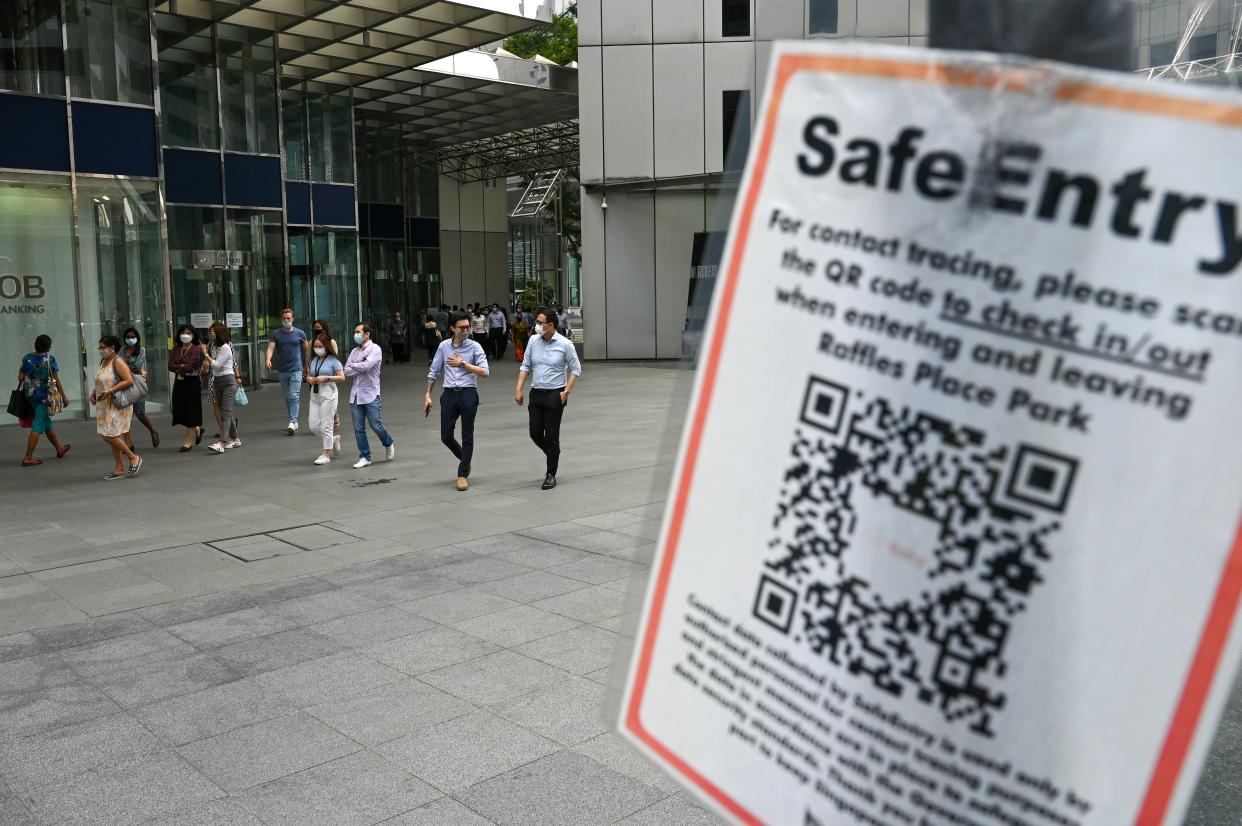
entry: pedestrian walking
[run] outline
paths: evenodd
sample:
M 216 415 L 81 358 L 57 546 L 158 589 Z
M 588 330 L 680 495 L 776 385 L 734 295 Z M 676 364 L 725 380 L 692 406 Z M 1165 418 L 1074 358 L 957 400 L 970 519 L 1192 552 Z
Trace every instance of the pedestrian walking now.
M 392 363 L 407 363 L 409 359 L 408 338 L 408 324 L 400 310 L 395 310 L 388 322 L 388 332 Z
M 273 355 L 286 404 L 288 417 L 287 434 L 293 436 L 299 428 L 301 386 L 305 376 L 305 366 L 309 359 L 309 339 L 304 331 L 294 326 L 294 312 L 287 307 L 281 311 L 281 327 L 272 333 L 266 353 L 266 369 L 270 372 L 273 368 Z
M 536 314 L 535 333 L 528 342 L 518 376 L 514 399 L 520 407 L 524 402 L 523 388 L 528 374 L 532 376 L 532 385 L 529 412 L 529 430 L 532 441 L 544 452 L 546 459 L 546 475 L 541 487 L 547 490 L 555 487 L 560 455 L 560 428 L 564 409 L 574 386 L 581 375 L 581 364 L 573 343 L 556 332 L 557 316 L 553 310 L 543 309 Z
M 337 343 L 333 337 L 330 329 L 327 323 L 320 319 L 316 319 L 312 325 L 312 341 L 318 338 L 322 335 L 327 337 L 329 354 L 341 360 L 341 352 Z M 340 410 L 338 405 L 334 417 L 334 433 L 339 436 L 341 429 Z
M 386 450 L 386 459 L 392 461 L 396 456 L 395 442 L 382 422 L 381 385 L 382 350 L 373 340 L 373 328 L 366 323 L 355 326 L 354 341 L 357 346 L 350 352 L 344 368 L 344 375 L 353 379 L 350 394 L 351 411 L 359 458 L 352 468 L 361 469 L 371 465 L 371 453 L 366 430 L 368 424 Z
M 482 346 L 487 355 L 491 355 L 492 351 L 492 345 L 488 334 L 489 330 L 488 317 L 480 308 L 475 308 L 470 315 L 470 337 Z
M 33 456 L 41 434 L 45 435 L 54 448 L 58 459 L 62 458 L 69 452 L 71 445 L 61 444 L 53 426 L 52 417 L 69 404 L 60 379 L 58 363 L 51 353 L 52 339 L 45 333 L 35 339 L 33 352 L 26 354 L 23 358 L 19 369 L 18 384 L 31 408 L 32 414 L 29 418 L 20 420 L 21 426 L 30 428 L 25 454 L 21 464 L 25 467 L 39 465 L 43 462 Z
M 434 314 L 428 313 L 424 322 L 421 335 L 422 346 L 427 350 L 427 362 L 430 364 L 440 343 L 443 339 L 440 329 Z
M 217 322 L 210 329 L 211 347 L 202 347 L 204 362 L 209 369 L 220 412 L 221 427 L 219 440 L 208 446 L 214 453 L 221 454 L 227 449 L 233 449 L 242 446 L 234 413 L 234 403 L 239 383 L 239 375 L 231 345 L 231 334 L 226 326 Z
M 113 471 L 104 476 L 104 480 L 113 480 L 128 476 L 136 476 L 141 469 L 144 460 L 132 450 L 124 438 L 130 428 L 133 411 L 132 406 L 118 407 L 112 397 L 115 392 L 133 386 L 133 374 L 123 359 L 119 358 L 122 343 L 114 336 L 104 336 L 99 340 L 98 351 L 100 362 L 90 399 L 96 410 L 97 433 L 111 449 L 115 467 Z
M 513 315 L 513 321 L 511 327 L 515 353 L 518 363 L 523 360 L 526 345 L 529 339 L 531 333 L 530 328 L 521 312 L 515 312 Z
M 335 354 L 331 352 L 331 338 L 322 332 L 312 343 L 312 353 L 307 380 L 311 389 L 308 426 L 312 433 L 319 435 L 322 440 L 322 454 L 313 461 L 315 465 L 329 464 L 333 456 L 339 455 L 341 437 L 335 432 L 334 425 L 338 404 L 338 390 L 336 385 L 345 381 L 344 367 Z
M 558 305 L 556 312 L 558 317 L 557 331 L 563 336 L 571 341 L 573 340 L 573 333 L 568 314 L 567 314 L 563 305 Z
M 448 337 L 448 329 L 449 309 L 447 304 L 441 304 L 439 310 L 436 314 L 437 325 L 442 338 Z
M 453 315 L 450 321 L 454 336 L 440 344 L 428 372 L 424 403 L 424 413 L 428 416 L 433 406 L 431 392 L 437 379 L 443 374 L 441 405 L 441 441 L 459 461 L 456 485 L 459 491 L 467 491 L 474 448 L 474 425 L 479 405 L 478 378 L 488 376 L 490 371 L 486 354 L 482 345 L 471 337 L 471 320 L 466 312 Z M 461 440 L 459 444 L 455 437 L 456 423 L 461 420 Z
M 123 345 L 121 357 L 133 373 L 147 378 L 148 374 L 146 365 L 147 357 L 146 349 L 142 346 L 138 331 L 131 326 L 123 332 Z M 153 424 L 146 415 L 145 398 L 133 403 L 133 416 L 148 430 L 153 448 L 158 448 L 160 444 L 160 437 Z M 125 438 L 128 445 L 132 448 L 132 435 L 127 431 Z
M 499 305 L 493 304 L 488 317 L 488 331 L 492 346 L 492 354 L 497 360 L 503 359 L 506 347 L 506 339 L 508 331 L 508 323 L 505 313 L 500 309 Z
M 171 402 L 173 426 L 184 426 L 186 430 L 185 438 L 178 452 L 187 452 L 200 443 L 203 435 L 202 424 L 203 420 L 201 398 L 202 384 L 200 378 L 203 365 L 203 353 L 196 329 L 189 325 L 182 325 L 176 332 L 176 344 L 169 354 L 167 368 L 174 377 Z

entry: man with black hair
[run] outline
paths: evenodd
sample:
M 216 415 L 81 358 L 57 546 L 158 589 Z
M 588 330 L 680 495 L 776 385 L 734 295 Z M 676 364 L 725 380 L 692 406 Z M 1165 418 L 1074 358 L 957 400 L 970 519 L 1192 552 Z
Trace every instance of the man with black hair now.
M 515 401 L 520 407 L 524 402 L 523 388 L 528 374 L 532 375 L 532 386 L 529 410 L 529 430 L 532 441 L 544 452 L 546 459 L 546 475 L 541 487 L 547 490 L 555 487 L 559 465 L 560 445 L 559 435 L 562 416 L 570 394 L 581 374 L 581 365 L 574 344 L 556 331 L 558 319 L 554 311 L 544 308 L 536 314 L 534 332 L 526 347 L 515 390 Z
M 344 376 L 353 378 L 350 396 L 350 403 L 359 459 L 352 467 L 359 470 L 371 465 L 371 453 L 365 428 L 368 424 L 379 438 L 386 451 L 386 458 L 390 461 L 396 457 L 395 442 L 383 424 L 380 391 L 380 378 L 383 356 L 381 348 L 373 342 L 373 328 L 368 324 L 357 324 L 354 333 L 354 342 L 357 346 L 351 351 L 344 367 Z
M 481 344 L 471 338 L 471 318 L 467 312 L 453 313 L 450 319 L 452 337 L 440 343 L 428 372 L 423 411 L 428 415 L 433 405 L 431 391 L 442 372 L 444 377 L 441 399 L 441 441 L 459 461 L 456 485 L 459 491 L 468 491 L 474 444 L 474 425 L 479 404 L 478 377 L 487 377 L 490 371 L 487 356 Z M 459 444 L 453 433 L 459 418 L 462 425 L 462 438 Z

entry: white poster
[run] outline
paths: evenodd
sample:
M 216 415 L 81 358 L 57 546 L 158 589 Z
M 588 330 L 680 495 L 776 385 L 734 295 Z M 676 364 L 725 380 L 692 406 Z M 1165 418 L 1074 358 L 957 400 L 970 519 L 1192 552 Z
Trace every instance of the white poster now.
M 226 313 L 226 326 L 231 329 L 240 329 L 244 327 L 244 315 L 241 313 Z
M 800 43 L 777 45 L 733 221 L 621 715 L 621 731 L 725 817 L 747 824 L 977 824 L 1087 826 L 1179 824 L 1239 659 L 1238 606 L 1242 582 L 1239 499 L 1242 488 L 1242 237 L 1240 231 L 1242 99 L 1221 91 L 1031 61 L 871 46 Z
M 190 325 L 196 328 L 210 328 L 213 322 L 212 313 L 190 313 Z

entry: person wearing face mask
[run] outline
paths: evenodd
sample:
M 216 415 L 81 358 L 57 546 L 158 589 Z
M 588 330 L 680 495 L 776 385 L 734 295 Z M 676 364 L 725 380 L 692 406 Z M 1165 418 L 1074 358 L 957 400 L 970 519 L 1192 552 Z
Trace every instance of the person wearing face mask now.
M 340 437 L 334 434 L 334 419 L 338 404 L 337 384 L 345 381 L 344 367 L 331 349 L 331 338 L 322 332 L 312 343 L 312 357 L 309 364 L 307 381 L 311 389 L 308 425 L 310 431 L 322 437 L 322 454 L 313 461 L 315 465 L 324 465 L 330 463 L 333 456 L 339 455 Z
M 174 378 L 171 403 L 173 426 L 184 426 L 186 430 L 185 439 L 178 452 L 188 452 L 201 441 L 203 433 L 202 428 L 203 417 L 202 412 L 200 374 L 203 361 L 203 356 L 197 333 L 191 325 L 181 325 L 176 332 L 176 344 L 169 354 L 167 368 Z
M 559 433 L 563 412 L 573 388 L 581 375 L 581 365 L 574 344 L 556 331 L 558 317 L 551 309 L 541 309 L 535 316 L 534 334 L 527 344 L 517 380 L 515 400 L 520 407 L 524 402 L 523 388 L 528 374 L 532 374 L 532 386 L 529 410 L 529 430 L 532 441 L 544 452 L 546 459 L 546 475 L 541 487 L 547 490 L 555 487 L 559 465 L 560 445 Z
M 133 385 L 133 374 L 124 360 L 118 357 L 121 349 L 121 341 L 114 336 L 105 336 L 100 339 L 98 353 L 100 362 L 89 401 L 96 406 L 97 434 L 110 446 L 115 464 L 114 470 L 103 477 L 106 481 L 137 475 L 144 461 L 126 443 L 124 436 L 129 431 L 133 410 L 132 406 L 120 408 L 112 400 L 113 393 Z M 128 467 L 122 460 L 128 459 Z
M 53 425 L 52 417 L 69 403 L 59 376 L 58 364 L 51 352 L 52 340 L 46 333 L 36 337 L 34 351 L 23 357 L 19 371 L 18 384 L 31 408 L 32 414 L 29 418 L 20 420 L 21 426 L 31 429 L 22 466 L 28 467 L 42 464 L 42 460 L 33 457 L 40 435 L 45 435 L 56 450 L 56 458 L 61 459 L 69 452 L 71 445 L 60 443 Z
M 492 355 L 497 359 L 503 359 L 506 347 L 506 338 L 508 330 L 508 322 L 505 314 L 498 305 L 492 305 L 488 318 L 488 332 L 492 347 Z
M 340 351 L 337 343 L 332 336 L 330 329 L 327 323 L 321 319 L 316 319 L 312 325 L 312 332 L 311 341 L 318 339 L 321 335 L 326 336 L 327 342 L 328 354 L 340 360 Z M 334 432 L 337 436 L 338 442 L 341 428 L 339 403 L 334 416 Z
M 444 377 L 441 399 L 441 441 L 459 461 L 456 485 L 459 491 L 467 491 L 474 446 L 474 425 L 479 404 L 478 377 L 487 377 L 490 371 L 486 354 L 481 344 L 471 338 L 471 319 L 468 313 L 460 312 L 452 315 L 449 321 L 453 336 L 440 344 L 428 372 L 424 403 L 425 415 L 429 414 L 433 405 L 431 391 L 442 372 Z M 455 440 L 454 432 L 459 418 L 462 425 L 462 438 L 460 444 Z
M 141 345 L 140 336 L 136 329 L 132 327 L 126 329 L 123 334 L 123 346 L 121 356 L 134 373 L 147 377 L 146 359 L 147 355 L 145 348 Z M 146 413 L 145 399 L 137 401 L 133 404 L 133 415 L 149 432 L 153 449 L 160 446 L 160 437 Z M 127 431 L 125 438 L 128 445 L 132 448 L 132 434 Z
M 400 310 L 395 310 L 388 322 L 388 339 L 391 351 L 392 364 L 409 362 L 408 340 L 408 324 Z
M 273 332 L 267 349 L 265 365 L 269 373 L 273 368 L 273 356 L 275 355 L 276 369 L 285 399 L 288 417 L 287 434 L 291 436 L 297 432 L 299 426 L 301 385 L 305 377 L 305 366 L 309 359 L 309 340 L 305 332 L 294 326 L 294 312 L 287 308 L 281 311 L 281 328 Z
M 395 442 L 383 424 L 380 388 L 380 379 L 383 356 L 381 348 L 373 342 L 373 328 L 368 324 L 358 324 L 354 331 L 354 341 L 357 346 L 350 352 L 344 368 L 344 375 L 353 378 L 350 395 L 351 411 L 359 458 L 352 468 L 361 469 L 371 465 L 371 454 L 366 428 L 368 424 L 378 437 L 385 448 L 387 460 L 392 461 L 396 456 Z
M 218 454 L 222 453 L 227 449 L 239 448 L 241 444 L 238 434 L 237 422 L 234 416 L 234 402 L 239 382 L 231 342 L 231 333 L 225 325 L 217 322 L 211 326 L 212 348 L 201 347 L 205 364 L 210 372 L 221 416 L 220 440 L 210 445 L 209 449 Z

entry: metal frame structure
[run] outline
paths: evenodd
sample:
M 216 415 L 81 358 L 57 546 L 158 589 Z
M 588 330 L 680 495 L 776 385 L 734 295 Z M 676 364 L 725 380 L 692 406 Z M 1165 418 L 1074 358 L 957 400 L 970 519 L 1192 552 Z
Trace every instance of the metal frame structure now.
M 561 122 L 519 130 L 497 136 L 457 144 L 440 149 L 437 155 L 441 173 L 464 183 L 473 182 L 516 175 L 529 176 L 540 172 L 577 166 L 579 161 L 579 135 L 578 124 L 576 120 Z
M 1214 78 L 1225 78 L 1235 84 L 1239 82 L 1238 78 L 1228 77 L 1242 71 L 1242 51 L 1207 59 L 1181 62 L 1144 69 L 1138 72 L 1148 80 L 1173 79 L 1184 81 L 1202 81 Z

